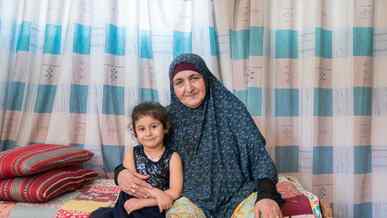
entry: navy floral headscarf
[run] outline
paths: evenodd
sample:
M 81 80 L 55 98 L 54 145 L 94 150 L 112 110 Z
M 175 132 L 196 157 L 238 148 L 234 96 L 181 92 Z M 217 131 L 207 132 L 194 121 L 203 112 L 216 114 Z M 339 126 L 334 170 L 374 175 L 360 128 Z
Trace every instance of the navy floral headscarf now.
M 264 179 L 271 179 L 275 185 L 277 181 L 277 171 L 265 148 L 265 141 L 246 108 L 240 100 L 223 86 L 221 82 L 210 72 L 202 58 L 194 54 L 184 54 L 177 57 L 172 63 L 169 68 L 171 95 L 171 103 L 168 107 L 172 125 L 168 144 L 174 146 L 181 156 L 184 163 L 184 190 L 183 195 L 203 209 L 207 217 L 231 217 L 233 211 L 237 205 L 250 194 L 257 190 L 257 181 Z M 202 104 L 197 108 L 193 109 L 185 106 L 179 101 L 174 92 L 172 82 L 176 65 L 182 63 L 193 64 L 198 71 L 204 78 L 206 85 L 206 96 Z

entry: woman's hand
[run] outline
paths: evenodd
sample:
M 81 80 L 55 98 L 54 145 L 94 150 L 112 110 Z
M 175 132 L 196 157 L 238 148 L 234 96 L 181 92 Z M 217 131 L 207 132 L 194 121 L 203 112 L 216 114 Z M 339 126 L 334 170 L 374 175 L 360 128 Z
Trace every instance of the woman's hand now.
M 151 197 L 155 198 L 157 202 L 160 212 L 164 212 L 163 211 L 168 209 L 171 207 L 172 207 L 173 200 L 172 197 L 163 191 L 159 189 L 155 188 L 147 189 L 147 191 L 150 193 Z
M 271 199 L 266 198 L 258 201 L 255 205 L 255 218 L 283 218 L 282 213 L 279 206 L 275 201 Z
M 128 169 L 124 169 L 118 174 L 117 181 L 121 190 L 137 198 L 147 198 L 149 197 L 149 193 L 144 189 L 147 188 L 151 188 L 153 187 L 144 181 L 150 176 L 145 176 L 136 172 L 132 172 Z

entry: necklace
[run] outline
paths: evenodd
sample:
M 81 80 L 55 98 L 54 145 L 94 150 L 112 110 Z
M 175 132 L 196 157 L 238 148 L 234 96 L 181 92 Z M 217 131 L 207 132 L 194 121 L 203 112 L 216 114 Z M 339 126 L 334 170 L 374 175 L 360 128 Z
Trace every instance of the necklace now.
M 165 150 L 165 149 L 164 145 L 160 150 L 148 151 L 147 152 L 144 148 L 144 151 L 145 155 L 151 160 L 155 162 L 159 161 L 161 158 Z

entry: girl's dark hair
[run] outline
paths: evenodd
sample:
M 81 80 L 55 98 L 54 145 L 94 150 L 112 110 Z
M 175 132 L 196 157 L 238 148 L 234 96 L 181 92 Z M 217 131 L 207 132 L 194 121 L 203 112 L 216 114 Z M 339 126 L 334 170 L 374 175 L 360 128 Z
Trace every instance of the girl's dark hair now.
M 160 104 L 156 102 L 143 102 L 134 107 L 131 117 L 132 119 L 132 126 L 135 136 L 137 136 L 135 128 L 136 121 L 145 116 L 150 116 L 155 119 L 159 121 L 160 121 L 163 126 L 164 129 L 167 130 L 167 134 L 169 132 L 170 124 L 169 118 L 168 117 L 168 113 L 165 107 L 164 107 Z

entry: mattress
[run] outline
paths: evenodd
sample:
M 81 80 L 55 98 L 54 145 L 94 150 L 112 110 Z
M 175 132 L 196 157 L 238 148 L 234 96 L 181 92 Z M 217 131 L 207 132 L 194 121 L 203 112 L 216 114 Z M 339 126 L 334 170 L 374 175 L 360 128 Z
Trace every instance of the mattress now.
M 44 203 L 32 203 L 14 202 L 0 201 L 0 218 L 82 218 L 87 218 L 91 212 L 100 207 L 108 207 L 113 206 L 118 196 L 119 189 L 114 183 L 112 179 L 97 179 L 74 192 L 68 193 Z M 282 196 L 289 197 L 290 200 L 292 197 L 301 195 L 306 196 L 307 205 L 309 201 L 310 209 L 314 212 L 307 214 L 293 214 L 291 218 L 321 218 L 322 216 L 319 203 L 319 199 L 314 195 L 303 188 L 296 179 L 288 177 L 281 176 L 278 187 Z M 299 202 L 293 202 L 288 202 L 293 209 L 298 207 Z M 180 218 L 185 218 L 182 212 L 181 215 L 176 216 Z M 250 209 L 242 210 L 242 215 Z M 184 211 L 184 207 L 180 209 Z

